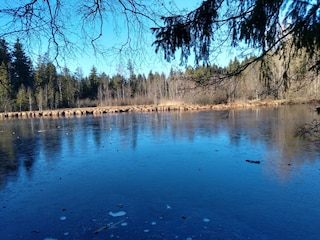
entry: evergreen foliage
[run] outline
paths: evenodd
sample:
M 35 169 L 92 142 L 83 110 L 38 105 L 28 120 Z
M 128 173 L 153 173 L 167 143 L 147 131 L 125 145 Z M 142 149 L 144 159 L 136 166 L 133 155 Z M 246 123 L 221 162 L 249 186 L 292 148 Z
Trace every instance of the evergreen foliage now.
M 181 49 L 181 62 L 184 64 L 192 53 L 194 54 L 196 66 L 201 62 L 208 64 L 210 59 L 210 55 L 213 51 L 219 49 L 212 49 L 213 43 L 219 42 L 226 42 L 233 46 L 237 46 L 242 43 L 259 51 L 257 59 L 261 59 L 265 55 L 286 49 L 289 55 L 299 55 L 301 49 L 305 49 L 308 54 L 308 59 L 315 61 L 309 66 L 313 69 L 320 69 L 320 63 L 319 59 L 314 60 L 314 56 L 319 56 L 320 44 L 320 2 L 316 1 L 264 0 L 235 0 L 231 1 L 227 0 L 206 0 L 201 3 L 199 7 L 186 14 L 162 17 L 163 22 L 163 26 L 151 28 L 156 38 L 154 43 L 157 52 L 161 49 L 164 53 L 164 58 L 169 61 L 174 58 L 177 50 Z M 218 43 L 218 47 L 222 46 Z
M 21 86 L 23 85 L 26 87 L 33 87 L 33 80 L 32 73 L 33 73 L 31 60 L 28 58 L 23 50 L 19 40 L 18 38 L 15 44 L 13 52 L 12 53 L 12 84 L 13 90 L 14 92 L 18 91 Z

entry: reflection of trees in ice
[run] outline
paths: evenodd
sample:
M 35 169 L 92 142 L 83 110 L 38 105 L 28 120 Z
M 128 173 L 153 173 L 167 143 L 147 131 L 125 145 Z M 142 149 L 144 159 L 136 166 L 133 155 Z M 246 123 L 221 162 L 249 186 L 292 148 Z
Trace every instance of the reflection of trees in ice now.
M 312 142 L 316 145 L 320 145 L 320 123 L 318 120 L 314 119 L 312 122 L 303 124 L 297 126 L 295 134 L 295 136 L 310 140 Z
M 22 123 L 16 124 L 13 122 L 6 122 L 1 126 L 3 130 L 1 131 L 0 146 L 0 173 L 1 181 L 1 185 L 4 185 L 6 182 L 8 177 L 12 178 L 16 178 L 18 176 L 18 172 L 21 167 L 23 167 L 27 175 L 31 175 L 32 171 L 31 172 L 35 159 L 35 152 L 37 149 L 35 146 L 37 145 L 37 141 L 29 131 L 29 127 L 31 129 L 33 128 L 29 125 Z
M 315 112 L 310 110 L 308 106 L 304 105 L 294 105 L 296 106 L 272 107 L 247 110 L 231 110 L 228 115 L 228 122 L 222 122 L 224 127 L 219 129 L 227 129 L 230 143 L 241 149 L 249 142 L 250 148 L 245 150 L 245 156 L 238 155 L 241 158 L 254 158 L 253 154 L 258 151 L 262 151 L 263 155 L 260 159 L 255 159 L 261 161 L 265 172 L 283 180 L 289 178 L 293 172 L 299 169 L 306 163 L 313 163 L 318 159 L 319 151 L 314 145 L 304 139 L 300 139 L 295 137 L 296 126 L 309 121 L 316 116 Z
M 0 187 L 6 183 L 9 176 L 11 180 L 17 178 L 21 169 L 25 172 L 27 176 L 31 176 L 34 164 L 37 160 L 39 154 L 43 154 L 45 159 L 49 161 L 61 150 L 61 139 L 59 131 L 48 131 L 51 125 L 60 125 L 53 119 L 44 120 L 42 119 L 35 119 L 23 120 L 17 119 L 13 120 L 1 122 L 0 129 L 1 129 L 0 148 Z

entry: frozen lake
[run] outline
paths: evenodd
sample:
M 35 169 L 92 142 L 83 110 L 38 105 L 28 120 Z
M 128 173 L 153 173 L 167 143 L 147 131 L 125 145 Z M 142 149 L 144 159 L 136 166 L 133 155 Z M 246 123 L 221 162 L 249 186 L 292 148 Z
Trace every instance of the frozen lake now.
M 320 149 L 302 139 L 293 137 L 296 125 L 320 118 L 308 105 L 248 110 L 200 112 L 126 113 L 77 118 L 13 120 L 0 121 L 0 239 L 12 240 L 23 239 L 188 239 L 320 239 Z

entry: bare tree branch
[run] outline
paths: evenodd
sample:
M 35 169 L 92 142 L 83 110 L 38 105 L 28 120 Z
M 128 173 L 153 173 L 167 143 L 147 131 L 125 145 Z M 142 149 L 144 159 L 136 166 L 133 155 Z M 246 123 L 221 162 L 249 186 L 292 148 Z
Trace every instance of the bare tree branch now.
M 53 0 L 55 1 L 41 0 L 7 1 L 0 3 L 0 16 L 3 20 L 0 24 L 0 37 L 12 42 L 19 38 L 25 43 L 27 42 L 32 52 L 37 47 L 43 51 L 49 52 L 52 58 L 57 61 L 67 56 L 73 55 L 77 52 L 82 53 L 88 50 L 89 45 L 95 54 L 110 54 L 115 50 L 119 53 L 128 52 L 137 50 L 142 51 L 144 42 L 150 30 L 151 25 L 158 26 L 160 16 L 169 13 L 168 9 L 164 7 L 164 0 L 159 0 L 152 2 L 145 0 L 69 0 Z M 117 38 L 120 38 L 116 45 L 110 47 L 110 40 Z M 114 34 L 110 35 L 109 31 L 113 26 Z M 151 46 L 151 41 L 147 45 Z M 47 45 L 47 50 L 43 47 Z

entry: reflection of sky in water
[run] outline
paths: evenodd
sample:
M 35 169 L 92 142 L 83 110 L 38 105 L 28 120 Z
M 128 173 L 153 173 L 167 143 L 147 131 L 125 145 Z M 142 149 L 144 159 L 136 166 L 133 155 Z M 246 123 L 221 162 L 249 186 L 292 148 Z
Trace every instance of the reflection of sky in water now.
M 42 239 L 51 237 L 57 239 L 149 239 L 249 239 L 318 239 L 318 221 L 320 214 L 319 151 L 306 142 L 293 137 L 293 129 L 297 123 L 314 119 L 315 115 L 297 106 L 279 109 L 190 113 L 136 113 L 108 115 L 97 118 L 92 117 L 67 119 L 20 120 L 0 122 L 1 169 L 0 218 L 5 220 L 0 231 L 0 239 L 17 239 L 20 235 L 27 239 Z M 261 164 L 248 164 L 247 160 L 261 160 Z

